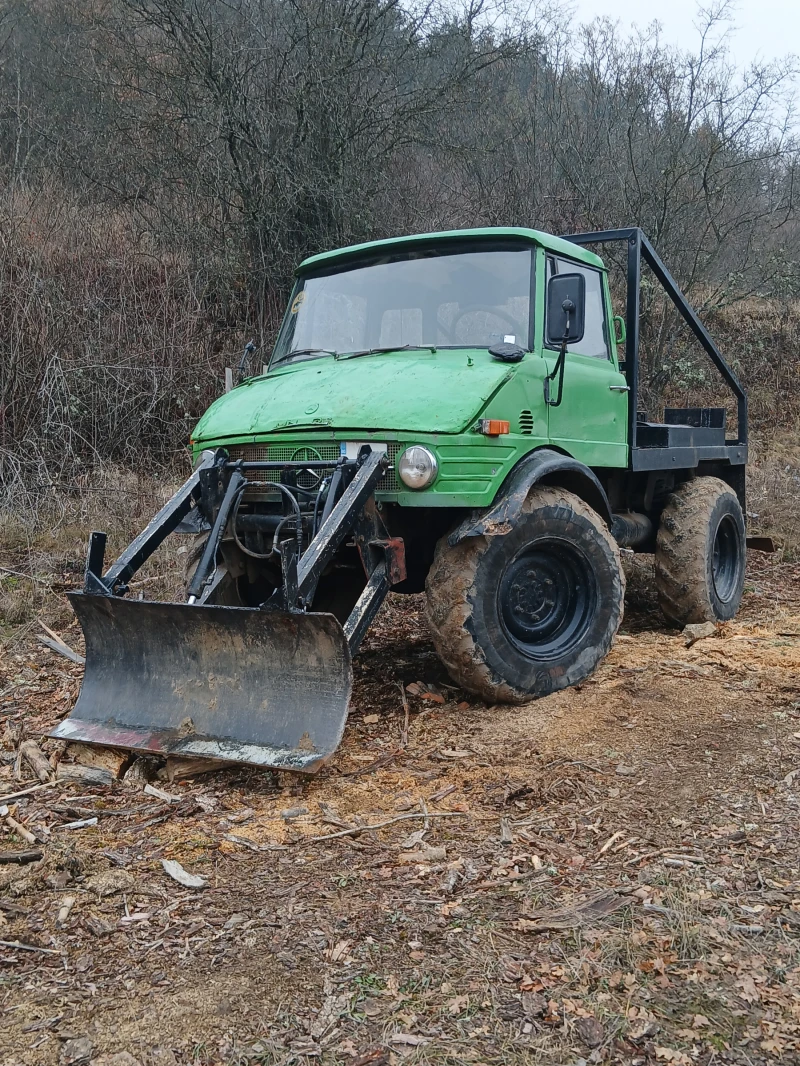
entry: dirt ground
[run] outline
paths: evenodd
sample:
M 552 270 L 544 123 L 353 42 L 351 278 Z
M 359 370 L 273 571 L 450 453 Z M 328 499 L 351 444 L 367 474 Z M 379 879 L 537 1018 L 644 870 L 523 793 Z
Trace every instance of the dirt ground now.
M 744 606 L 738 620 L 692 646 L 664 625 L 652 597 L 646 558 L 631 573 L 625 623 L 610 656 L 584 685 L 522 707 L 485 707 L 453 688 L 432 651 L 416 599 L 394 599 L 380 616 L 357 663 L 353 707 L 342 748 L 330 766 L 310 781 L 238 768 L 157 786 L 179 798 L 171 803 L 118 783 L 106 788 L 59 782 L 12 802 L 12 815 L 41 841 L 42 861 L 0 865 L 0 1063 L 4 1066 L 86 1062 L 127 1051 L 117 1064 L 366 1064 L 800 1063 L 800 565 L 752 553 Z M 28 735 L 42 734 L 69 711 L 78 689 L 80 669 L 42 646 L 30 624 L 4 630 L 0 647 L 0 736 L 22 722 Z M 24 765 L 17 781 L 13 737 L 0 758 L 0 800 L 36 782 Z M 186 889 L 167 876 L 160 860 L 173 858 L 208 884 Z M 0 855 L 30 846 L 8 829 L 0 837 Z M 78 631 L 63 624 L 61 635 L 79 649 Z

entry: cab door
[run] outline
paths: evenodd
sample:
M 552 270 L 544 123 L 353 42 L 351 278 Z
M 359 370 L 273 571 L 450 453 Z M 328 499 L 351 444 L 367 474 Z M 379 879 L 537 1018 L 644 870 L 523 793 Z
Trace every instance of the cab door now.
M 550 443 L 591 467 L 625 467 L 627 462 L 628 388 L 625 377 L 619 370 L 610 312 L 610 297 L 605 272 L 563 257 L 547 255 L 545 286 L 554 273 L 581 273 L 586 281 L 586 310 L 584 335 L 582 340 L 568 346 L 564 369 L 563 387 L 560 406 L 548 406 L 548 435 Z M 558 350 L 544 346 L 543 352 L 548 374 L 554 371 L 558 357 Z M 558 382 L 551 382 L 551 399 L 557 399 Z

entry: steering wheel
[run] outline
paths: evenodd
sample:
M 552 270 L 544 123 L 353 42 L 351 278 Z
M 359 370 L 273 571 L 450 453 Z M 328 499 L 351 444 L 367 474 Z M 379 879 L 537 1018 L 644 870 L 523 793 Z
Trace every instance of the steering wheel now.
M 518 321 L 513 318 L 509 313 L 501 308 L 480 304 L 476 304 L 462 309 L 456 313 L 449 328 L 444 327 L 443 323 L 439 323 L 439 327 L 448 335 L 450 341 L 454 341 L 457 327 L 462 318 L 471 313 L 478 312 L 486 312 L 503 319 L 512 327 L 515 337 L 519 338 L 523 331 Z

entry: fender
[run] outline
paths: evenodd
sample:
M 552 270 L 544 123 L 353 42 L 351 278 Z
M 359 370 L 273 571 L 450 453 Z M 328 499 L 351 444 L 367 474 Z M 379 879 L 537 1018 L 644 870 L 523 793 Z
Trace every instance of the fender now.
M 469 537 L 502 535 L 508 533 L 518 518 L 531 487 L 545 480 L 573 492 L 596 511 L 611 529 L 613 519 L 610 505 L 604 488 L 592 470 L 571 457 L 547 448 L 543 448 L 523 458 L 507 477 L 491 507 L 484 512 L 472 511 L 449 536 L 448 542 L 452 547 Z

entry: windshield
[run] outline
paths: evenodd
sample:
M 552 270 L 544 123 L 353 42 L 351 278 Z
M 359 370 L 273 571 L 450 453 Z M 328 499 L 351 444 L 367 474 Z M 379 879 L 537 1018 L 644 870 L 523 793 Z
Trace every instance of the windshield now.
M 369 259 L 350 266 L 306 276 L 298 280 L 273 356 L 273 365 L 284 360 L 402 348 L 447 347 L 487 347 L 503 341 L 529 348 L 531 276 L 533 257 L 532 248 L 485 248 L 452 252 L 439 249 L 428 249 Z

